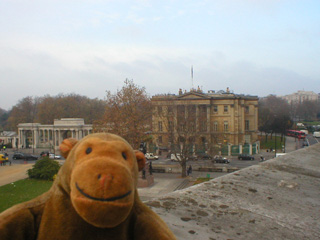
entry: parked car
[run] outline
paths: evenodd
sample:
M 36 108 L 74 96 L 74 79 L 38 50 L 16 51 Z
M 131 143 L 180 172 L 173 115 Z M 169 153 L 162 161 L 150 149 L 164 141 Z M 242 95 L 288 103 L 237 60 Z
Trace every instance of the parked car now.
M 240 154 L 239 156 L 238 154 L 238 159 L 241 160 L 252 160 L 253 162 L 254 158 L 254 157 L 250 155 L 246 154 Z
M 171 154 L 170 157 L 171 161 L 181 161 L 181 155 L 178 153 L 174 154 Z
M 46 157 L 50 155 L 51 153 L 47 151 L 44 151 L 40 153 L 40 157 Z
M 24 155 L 26 160 L 38 160 L 38 157 L 34 155 L 28 154 L 26 154 Z
M 52 153 L 49 153 L 49 158 L 52 159 L 61 159 L 61 156 L 60 155 L 56 155 Z
M 0 165 L 4 165 L 8 162 L 9 162 L 8 156 L 5 154 L 0 154 Z
M 19 159 L 24 159 L 25 157 L 24 153 L 19 152 L 15 152 L 13 155 L 13 158 L 14 160 Z
M 212 160 L 213 159 L 212 156 L 209 155 L 205 153 L 201 154 L 198 154 L 197 159 L 204 160 Z
M 320 138 L 320 132 L 315 131 L 313 134 L 313 137 L 318 138 Z
M 37 160 L 38 158 L 37 156 L 29 154 L 22 153 L 20 152 L 16 152 L 15 154 L 14 152 L 13 158 L 14 160 L 18 159 L 33 160 Z
M 145 156 L 147 159 L 148 160 L 158 160 L 159 157 L 158 156 L 153 154 L 154 153 L 146 153 Z
M 216 163 L 222 163 L 227 164 L 231 162 L 226 158 L 218 155 L 214 157 L 213 162 Z

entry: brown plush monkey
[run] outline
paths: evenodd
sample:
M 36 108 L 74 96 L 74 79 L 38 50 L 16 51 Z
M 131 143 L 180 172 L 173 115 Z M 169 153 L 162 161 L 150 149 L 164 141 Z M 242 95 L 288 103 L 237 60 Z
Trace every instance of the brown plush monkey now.
M 60 146 L 61 154 L 67 159 L 61 168 L 51 189 L 42 195 L 30 201 L 14 206 L 0 214 L 0 240 L 41 239 L 74 240 L 102 239 L 106 240 L 127 239 L 162 239 L 176 239 L 163 220 L 140 201 L 136 188 L 138 173 L 145 165 L 145 158 L 142 152 L 136 151 L 123 139 L 117 135 L 101 133 L 87 136 L 78 142 L 74 139 L 65 139 Z

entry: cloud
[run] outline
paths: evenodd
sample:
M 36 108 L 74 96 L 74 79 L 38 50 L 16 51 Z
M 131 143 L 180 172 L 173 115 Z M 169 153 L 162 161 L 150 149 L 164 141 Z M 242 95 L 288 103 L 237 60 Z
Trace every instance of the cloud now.
M 29 36 L 21 36 L 19 39 L 5 37 L 0 40 L 0 71 L 1 81 L 5 83 L 2 87 L 2 95 L 5 100 L 1 102 L 0 108 L 8 109 L 19 101 L 18 100 L 26 96 L 42 96 L 46 94 L 55 95 L 61 93 L 75 93 L 94 98 L 104 98 L 106 90 L 115 91 L 123 86 L 123 81 L 127 78 L 132 79 L 140 86 L 144 86 L 151 95 L 162 93 L 177 93 L 179 88 L 189 90 L 194 84 L 194 87 L 201 86 L 204 91 L 225 89 L 228 87 L 236 93 L 264 96 L 271 93 L 281 95 L 292 93 L 303 88 L 320 93 L 318 79 L 302 74 L 297 71 L 279 65 L 276 67 L 271 64 L 266 65 L 245 59 L 240 59 L 246 57 L 238 54 L 236 59 L 229 51 L 203 48 L 190 48 L 183 46 L 162 46 L 124 45 L 120 43 L 106 44 L 92 44 L 80 42 L 59 42 L 48 39 Z M 194 78 L 192 83 L 190 69 L 192 64 L 194 68 Z M 122 29 L 124 35 L 126 30 Z M 21 37 L 24 41 L 19 41 Z

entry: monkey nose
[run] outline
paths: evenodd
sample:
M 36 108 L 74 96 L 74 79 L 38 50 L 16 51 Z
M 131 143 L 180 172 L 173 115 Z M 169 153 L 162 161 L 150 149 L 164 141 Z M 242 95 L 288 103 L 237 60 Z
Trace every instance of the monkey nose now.
M 112 174 L 108 173 L 106 174 L 98 174 L 98 176 L 97 177 L 100 184 L 100 187 L 103 188 L 108 187 L 108 185 L 110 185 L 113 179 L 113 178 Z

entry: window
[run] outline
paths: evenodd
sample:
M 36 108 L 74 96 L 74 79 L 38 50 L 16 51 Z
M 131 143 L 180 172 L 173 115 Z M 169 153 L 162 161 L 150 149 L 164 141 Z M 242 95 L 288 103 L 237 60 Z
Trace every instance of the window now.
M 158 106 L 158 114 L 160 115 L 162 112 L 162 106 Z
M 224 113 L 227 113 L 228 111 L 228 106 L 226 104 L 224 107 Z
M 200 130 L 203 132 L 207 131 L 207 122 L 203 121 L 201 122 L 200 123 Z
M 168 113 L 172 113 L 173 111 L 173 107 L 172 106 L 168 106 Z
M 169 131 L 172 131 L 173 129 L 173 122 L 171 121 L 168 122 L 169 127 Z
M 161 145 L 162 141 L 162 136 L 159 136 L 158 139 L 158 143 L 160 143 Z
M 228 122 L 226 120 L 224 123 L 224 132 L 228 132 Z
M 214 122 L 213 125 L 213 130 L 214 132 L 218 132 L 218 122 Z
M 249 106 L 245 106 L 245 113 L 249 113 Z
M 245 130 L 248 131 L 250 130 L 249 120 L 245 120 Z
M 158 125 L 159 132 L 162 132 L 162 122 L 160 121 L 159 120 Z
M 199 108 L 201 113 L 206 114 L 207 112 L 207 107 L 204 105 L 200 105 Z
M 214 113 L 218 113 L 218 106 L 216 105 L 213 106 L 213 111 Z

